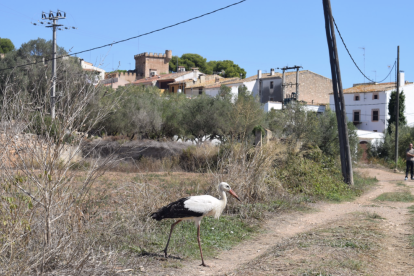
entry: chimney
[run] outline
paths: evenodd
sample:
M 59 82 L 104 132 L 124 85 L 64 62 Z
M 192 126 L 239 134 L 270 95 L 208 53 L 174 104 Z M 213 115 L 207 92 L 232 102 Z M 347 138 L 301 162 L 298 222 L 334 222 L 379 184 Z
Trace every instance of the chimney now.
M 216 77 L 215 79 L 215 83 L 219 83 L 220 82 L 220 78 Z
M 181 72 L 185 72 L 185 67 L 183 66 L 178 66 L 178 70 L 176 71 Z
M 262 71 L 260 70 L 258 70 L 257 78 L 260 79 L 262 78 Z
M 200 69 L 196 67 L 192 67 L 191 70 L 195 72 L 196 72 Z
M 400 82 L 400 86 L 404 86 L 405 82 L 405 75 L 404 71 L 402 71 L 400 70 L 399 74 Z
M 275 75 L 275 71 L 274 68 L 271 68 L 270 71 L 270 75 L 273 76 Z

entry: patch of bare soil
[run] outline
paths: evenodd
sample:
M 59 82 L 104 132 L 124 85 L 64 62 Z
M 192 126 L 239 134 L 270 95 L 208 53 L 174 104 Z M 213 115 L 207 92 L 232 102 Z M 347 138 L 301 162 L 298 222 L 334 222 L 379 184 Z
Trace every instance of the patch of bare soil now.
M 377 169 L 368 168 L 359 170 L 371 177 L 376 177 L 380 181 L 376 187 L 354 201 L 339 204 L 331 203 L 319 203 L 312 206 L 318 211 L 311 213 L 293 213 L 278 215 L 270 219 L 266 222 L 264 231 L 253 238 L 236 246 L 230 250 L 222 253 L 216 258 L 205 261 L 211 266 L 207 268 L 198 266 L 200 262 L 198 260 L 185 263 L 182 269 L 166 269 L 161 275 L 318 275 L 302 269 L 304 264 L 316 271 L 321 270 L 324 266 L 317 266 L 327 254 L 319 248 L 318 255 L 311 254 L 305 250 L 297 250 L 299 245 L 291 246 L 292 239 L 300 242 L 302 235 L 325 230 L 332 234 L 330 240 L 337 234 L 344 235 L 346 231 L 341 233 L 335 232 L 340 225 L 350 227 L 354 224 L 377 236 L 370 244 L 370 256 L 366 256 L 359 251 L 351 256 L 355 263 L 350 262 L 341 269 L 341 264 L 332 262 L 329 271 L 337 271 L 331 275 L 357 275 L 367 273 L 374 275 L 413 275 L 414 268 L 413 249 L 409 246 L 408 235 L 413 234 L 409 224 L 410 216 L 407 209 L 413 203 L 397 202 L 379 202 L 373 200 L 382 193 L 398 191 L 402 188 L 397 183 L 402 181 L 403 175 Z M 272 267 L 267 270 L 261 266 L 261 259 L 264 263 L 270 255 L 285 245 L 292 250 L 283 250 L 283 257 L 274 256 Z M 375 223 L 361 222 L 351 214 L 372 214 L 374 220 L 377 215 L 384 219 L 376 219 Z M 414 188 L 414 181 L 405 181 L 407 188 Z M 312 235 L 305 239 L 312 243 Z M 369 233 L 364 238 L 372 238 Z M 358 235 L 351 238 L 357 239 Z

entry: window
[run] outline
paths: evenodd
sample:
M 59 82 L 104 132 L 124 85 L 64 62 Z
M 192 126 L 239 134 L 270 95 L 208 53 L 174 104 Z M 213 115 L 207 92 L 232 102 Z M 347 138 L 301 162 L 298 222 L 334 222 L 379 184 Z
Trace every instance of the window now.
M 174 93 L 174 87 L 172 87 L 172 93 Z
M 273 83 L 275 82 L 271 81 L 270 84 L 270 89 L 273 89 Z
M 373 93 L 373 95 L 372 99 L 375 100 L 379 99 L 379 97 L 378 93 Z
M 200 96 L 202 93 L 202 88 L 200 86 L 199 91 Z
M 373 132 L 377 132 L 377 130 L 373 130 Z
M 354 96 L 354 101 L 359 101 L 360 99 L 360 98 L 359 94 L 355 95 Z
M 353 114 L 353 121 L 356 122 L 360 122 L 360 111 L 354 111 Z
M 379 121 L 379 110 L 377 109 L 373 109 L 372 112 L 372 121 L 374 122 Z

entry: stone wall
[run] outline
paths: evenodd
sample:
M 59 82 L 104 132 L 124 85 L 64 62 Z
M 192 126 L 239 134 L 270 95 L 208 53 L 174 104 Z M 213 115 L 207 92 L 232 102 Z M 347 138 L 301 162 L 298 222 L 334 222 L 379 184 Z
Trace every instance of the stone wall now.
M 332 93 L 332 80 L 317 74 L 310 71 L 305 70 L 299 72 L 299 101 L 305 101 L 309 104 L 329 104 L 329 94 Z M 285 76 L 285 84 L 292 83 L 296 83 L 296 74 L 292 74 Z M 296 87 L 294 85 L 285 87 L 285 94 L 287 98 L 289 94 L 296 92 Z

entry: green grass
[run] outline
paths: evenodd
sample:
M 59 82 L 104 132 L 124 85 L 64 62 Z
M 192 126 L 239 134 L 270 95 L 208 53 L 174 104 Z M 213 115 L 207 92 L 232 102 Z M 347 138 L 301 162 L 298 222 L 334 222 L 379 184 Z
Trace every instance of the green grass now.
M 204 218 L 201 224 L 201 238 L 203 254 L 206 257 L 216 256 L 218 252 L 224 250 L 230 250 L 232 246 L 246 239 L 255 231 L 257 227 L 253 227 L 246 224 L 239 218 L 235 216 L 222 216 L 219 220 L 209 217 Z M 200 255 L 197 239 L 197 229 L 193 223 L 184 221 L 177 225 L 174 230 L 171 239 L 168 250 L 169 255 L 182 258 L 199 259 Z M 156 228 L 151 232 L 138 239 L 131 237 L 131 239 L 124 240 L 126 243 L 123 248 L 139 255 L 144 255 L 152 253 L 159 254 L 163 254 L 163 250 L 166 244 L 168 237 L 172 220 L 164 220 L 156 224 Z
M 404 192 L 394 192 L 384 193 L 378 196 L 375 200 L 380 201 L 402 202 L 414 202 L 414 196 L 408 191 Z

